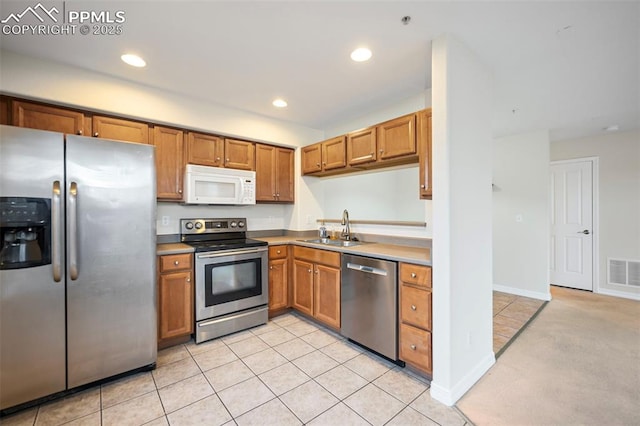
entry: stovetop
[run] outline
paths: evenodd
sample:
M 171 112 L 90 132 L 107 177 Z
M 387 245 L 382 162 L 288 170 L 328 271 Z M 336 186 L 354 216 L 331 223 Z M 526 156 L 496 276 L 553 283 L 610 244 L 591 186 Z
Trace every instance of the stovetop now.
M 246 238 L 246 218 L 209 218 L 207 219 L 181 219 L 181 242 L 194 247 L 196 252 L 205 252 L 212 251 L 231 250 L 254 247 L 267 246 L 267 242 Z
M 199 253 L 203 252 L 229 250 L 265 246 L 269 244 L 264 241 L 255 240 L 253 239 L 244 238 L 240 239 L 221 240 L 211 241 L 183 242 L 195 248 L 195 252 Z

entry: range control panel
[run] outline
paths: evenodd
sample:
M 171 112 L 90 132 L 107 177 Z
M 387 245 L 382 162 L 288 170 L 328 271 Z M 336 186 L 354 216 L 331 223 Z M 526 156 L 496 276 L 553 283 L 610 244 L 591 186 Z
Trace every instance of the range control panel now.
M 181 227 L 181 234 L 208 234 L 230 232 L 246 232 L 247 228 L 246 223 L 246 218 L 217 218 L 213 219 L 181 219 L 180 223 Z

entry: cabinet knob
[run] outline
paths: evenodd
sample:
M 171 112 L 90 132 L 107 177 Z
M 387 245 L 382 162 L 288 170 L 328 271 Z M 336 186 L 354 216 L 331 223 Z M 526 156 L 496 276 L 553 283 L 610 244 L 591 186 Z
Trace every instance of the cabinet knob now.
M 273 266 L 270 266 L 269 269 L 272 270 L 273 270 Z
M 321 165 L 320 163 L 316 163 L 316 164 L 319 168 Z
M 190 278 L 186 278 L 186 282 L 188 283 L 192 281 L 191 280 Z
M 281 252 L 281 250 L 277 250 L 277 254 L 280 254 Z
M 421 189 L 425 189 L 425 185 L 423 184 L 420 185 Z
M 175 260 L 177 261 L 174 261 L 174 265 L 177 265 L 175 266 L 179 265 L 179 261 Z
M 216 157 L 215 161 L 218 162 L 222 159 L 220 157 Z
M 411 277 L 414 278 L 418 277 L 417 276 L 416 273 L 411 273 Z
M 77 135 L 83 135 L 83 130 L 81 129 L 77 131 Z
M 326 166 L 326 162 L 321 163 L 324 165 L 322 166 Z
M 310 273 L 312 273 L 312 270 L 310 269 L 307 271 Z
M 411 346 L 410 344 L 410 348 L 413 350 L 416 350 L 417 349 L 416 345 L 412 344 Z
M 281 195 L 278 193 L 276 193 L 276 197 L 279 197 Z
M 178 192 L 180 194 L 182 194 L 183 190 L 182 192 L 182 189 L 179 189 Z
M 414 311 L 416 311 L 417 307 L 415 305 L 411 305 L 411 309 Z
M 99 135 L 98 131 L 97 133 L 96 131 L 93 135 L 93 137 L 98 137 Z
M 385 150 L 381 149 L 378 151 L 382 154 L 384 151 Z
M 276 196 L 275 192 L 272 196 L 275 198 Z
M 230 158 L 226 158 L 226 159 L 227 164 L 230 160 Z

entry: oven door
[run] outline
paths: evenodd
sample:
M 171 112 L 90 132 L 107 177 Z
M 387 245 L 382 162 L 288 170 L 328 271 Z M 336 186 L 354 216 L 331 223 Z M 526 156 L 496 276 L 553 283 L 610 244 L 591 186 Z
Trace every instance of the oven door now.
M 196 321 L 199 321 L 268 304 L 268 251 L 267 247 L 200 253 L 196 255 L 196 278 L 195 282 L 196 304 Z

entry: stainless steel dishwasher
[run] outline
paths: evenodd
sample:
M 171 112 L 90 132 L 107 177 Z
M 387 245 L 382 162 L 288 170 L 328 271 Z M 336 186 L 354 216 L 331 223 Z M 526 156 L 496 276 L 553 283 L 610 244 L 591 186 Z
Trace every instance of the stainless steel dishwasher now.
M 343 254 L 341 266 L 342 281 L 341 286 L 341 334 L 350 339 L 394 361 L 398 360 L 397 325 L 397 262 L 389 261 L 354 255 Z

